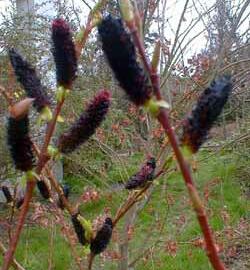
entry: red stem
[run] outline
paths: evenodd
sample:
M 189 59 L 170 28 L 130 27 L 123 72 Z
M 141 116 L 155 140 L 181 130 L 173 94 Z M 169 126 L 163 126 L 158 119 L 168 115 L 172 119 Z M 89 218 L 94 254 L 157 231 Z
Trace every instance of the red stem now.
M 161 123 L 167 134 L 180 167 L 180 168 L 191 198 L 194 196 L 198 196 L 188 165 L 183 156 L 177 142 L 177 139 L 173 130 L 171 127 L 166 111 L 162 111 L 159 113 L 158 118 L 159 122 Z M 204 208 L 201 204 L 196 205 L 194 199 L 192 199 L 193 204 L 201 229 L 203 233 L 206 244 L 207 250 L 207 254 L 209 258 L 211 263 L 216 270 L 224 270 L 226 269 L 222 262 L 220 261 L 213 236 L 213 234 L 209 226 L 206 214 Z M 199 203 L 200 201 L 198 197 Z
M 178 145 L 177 138 L 169 120 L 168 114 L 166 110 L 161 109 L 157 117 L 158 120 L 164 129 L 169 139 L 171 145 L 175 154 L 177 160 L 181 171 L 191 199 L 193 204 L 193 207 L 197 215 L 198 220 L 205 239 L 206 245 L 206 249 L 208 257 L 212 265 L 215 270 L 225 270 L 226 268 L 220 260 L 216 247 L 212 232 L 209 226 L 206 214 L 193 181 L 192 176 L 187 163 L 184 158 L 182 153 Z M 127 23 L 133 36 L 134 42 L 137 47 L 141 57 L 144 66 L 150 77 L 155 96 L 156 96 L 157 100 L 161 100 L 162 98 L 160 90 L 159 77 L 156 71 L 152 69 L 151 65 L 146 56 L 144 47 L 134 23 L 132 22 Z

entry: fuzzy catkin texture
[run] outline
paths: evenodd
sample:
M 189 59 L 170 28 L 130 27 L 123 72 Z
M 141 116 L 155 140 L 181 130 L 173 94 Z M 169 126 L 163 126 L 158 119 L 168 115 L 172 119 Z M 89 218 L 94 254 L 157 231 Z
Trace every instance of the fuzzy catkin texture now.
M 50 197 L 50 192 L 48 187 L 44 181 L 37 181 L 37 187 L 41 195 L 44 199 L 49 199 Z
M 27 96 L 34 99 L 33 105 L 39 113 L 44 107 L 49 106 L 50 106 L 50 101 L 46 92 L 46 90 L 44 86 L 42 86 L 41 82 L 36 73 L 35 69 L 25 60 L 23 58 L 20 54 L 13 49 L 9 49 L 9 55 L 11 63 L 18 81 L 23 87 L 25 91 Z
M 131 101 L 138 105 L 143 105 L 151 96 L 152 89 L 149 85 L 148 79 L 145 73 L 137 61 L 136 56 L 136 51 L 130 35 L 126 31 L 121 20 L 113 18 L 111 15 L 103 19 L 98 28 L 99 35 L 102 43 L 102 48 L 117 80 L 122 88 L 124 89 Z
M 79 243 L 81 243 L 83 245 L 87 244 L 87 241 L 85 237 L 85 231 L 79 220 L 77 218 L 79 214 L 80 213 L 77 213 L 71 216 L 71 220 L 73 224 L 74 229 L 78 239 Z
M 224 106 L 225 105 L 232 90 L 231 76 L 222 76 L 213 81 L 209 87 L 203 92 L 199 98 L 197 103 L 193 109 L 189 117 L 185 121 L 183 127 L 183 133 L 181 139 L 182 144 L 188 146 L 190 150 L 194 153 L 198 151 L 200 147 L 205 141 L 207 137 L 209 131 L 215 121 L 222 111 Z
M 77 59 L 76 55 L 75 46 L 72 38 L 72 34 L 69 26 L 64 20 L 59 18 L 54 20 L 52 24 L 52 40 L 53 44 L 52 51 L 56 67 L 56 74 L 57 82 L 58 86 L 62 86 L 66 88 L 66 89 L 70 89 L 72 85 L 73 81 L 76 77 L 77 65 Z
M 97 232 L 96 236 L 91 242 L 90 247 L 91 253 L 95 255 L 99 254 L 104 251 L 109 243 L 112 236 L 113 224 L 112 219 L 110 218 L 106 218 L 104 223 L 101 229 Z
M 34 156 L 32 150 L 32 144 L 31 140 L 29 136 L 29 120 L 27 115 L 21 119 L 17 119 L 10 117 L 8 118 L 7 135 L 7 140 L 11 156 L 14 162 L 16 168 L 22 171 L 28 171 L 32 169 L 34 164 Z
M 7 186 L 2 186 L 1 188 L 4 195 L 6 199 L 6 202 L 9 203 L 13 201 L 13 199 L 9 189 Z
M 105 118 L 109 108 L 110 104 L 110 98 L 111 96 L 109 92 L 105 90 L 103 90 L 98 93 L 88 105 L 86 110 L 82 113 L 80 117 L 71 127 L 71 128 L 60 136 L 58 142 L 58 149 L 63 153 L 69 153 L 73 151 L 82 144 L 90 138 L 95 132 Z
M 155 158 L 151 157 L 147 160 L 147 161 L 141 168 L 139 172 L 138 172 L 129 179 L 125 186 L 125 188 L 130 190 L 144 187 L 147 182 L 153 180 L 154 175 L 156 166 L 156 162 Z

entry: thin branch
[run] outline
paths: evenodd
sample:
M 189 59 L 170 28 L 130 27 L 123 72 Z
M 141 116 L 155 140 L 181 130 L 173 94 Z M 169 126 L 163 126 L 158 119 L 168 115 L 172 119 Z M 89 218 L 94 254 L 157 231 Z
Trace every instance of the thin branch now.
M 17 270 L 25 270 L 25 268 L 24 268 L 17 262 L 15 258 L 13 258 L 11 263 L 13 267 Z M 5 254 L 7 250 L 6 249 L 3 243 L 0 241 L 0 250 L 3 255 Z

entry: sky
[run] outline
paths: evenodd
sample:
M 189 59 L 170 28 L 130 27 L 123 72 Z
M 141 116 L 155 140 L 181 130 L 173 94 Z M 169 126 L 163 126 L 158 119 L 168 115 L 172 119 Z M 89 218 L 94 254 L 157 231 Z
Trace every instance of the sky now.
M 171 41 L 173 43 L 175 35 L 176 30 L 178 26 L 179 19 L 181 15 L 186 0 L 167 0 L 166 11 L 165 15 L 168 19 L 166 23 L 165 35 L 166 39 Z M 186 55 L 197 53 L 206 46 L 206 34 L 205 32 L 200 35 L 194 40 L 186 51 Z M 198 16 L 194 8 L 188 8 L 183 20 L 181 29 L 180 33 L 184 31 L 187 26 Z M 81 10 L 83 16 L 80 16 L 81 22 L 84 26 L 88 12 L 88 9 L 82 0 L 74 0 L 75 7 Z M 202 0 L 198 1 L 194 0 L 190 0 L 189 3 L 193 6 L 194 1 L 199 9 L 211 7 L 216 0 Z M 192 28 L 186 39 L 187 41 L 191 39 L 204 28 L 202 21 L 200 21 L 197 25 Z M 39 11 L 44 14 L 48 14 L 53 16 L 53 10 L 51 5 L 46 4 L 43 9 Z M 6 12 L 5 9 L 9 6 L 10 2 L 9 0 L 0 0 L 0 12 Z M 249 20 L 245 20 L 247 21 L 242 25 L 242 32 L 249 27 Z M 232 0 L 233 4 L 238 4 L 242 0 Z M 35 4 L 36 3 L 42 4 L 43 0 L 35 0 Z M 89 3 L 94 3 L 94 0 L 84 0 Z M 245 11 L 246 15 L 250 11 L 250 7 L 248 7 L 248 11 Z M 69 3 L 72 3 L 73 0 L 70 0 Z M 0 23 L 1 21 L 1 15 L 0 17 Z M 205 16 L 203 20 L 206 20 Z M 162 3 L 162 1 L 159 2 Z

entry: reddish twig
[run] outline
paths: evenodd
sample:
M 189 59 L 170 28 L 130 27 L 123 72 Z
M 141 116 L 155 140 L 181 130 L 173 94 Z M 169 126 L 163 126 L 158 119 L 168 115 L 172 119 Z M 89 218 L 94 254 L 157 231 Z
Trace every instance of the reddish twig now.
M 25 270 L 13 257 L 12 262 L 13 263 L 11 263 L 13 267 L 17 270 Z M 4 247 L 3 243 L 0 242 L 0 250 L 3 255 L 5 254 L 6 250 L 5 245 Z
M 169 119 L 168 114 L 166 110 L 162 108 L 159 111 L 157 118 L 160 123 L 164 129 L 168 137 L 174 152 L 186 185 L 191 200 L 199 222 L 201 229 L 203 233 L 206 244 L 207 254 L 214 269 L 219 270 L 224 270 L 226 269 L 219 257 L 212 231 L 210 229 L 205 211 L 198 194 L 197 190 L 193 181 L 191 173 L 182 153 L 178 145 L 177 138 L 174 131 L 171 126 Z M 158 101 L 162 99 L 160 90 L 159 77 L 156 72 L 151 66 L 146 56 L 144 48 L 143 43 L 137 30 L 134 23 L 127 23 L 133 36 L 134 42 L 138 50 L 145 68 L 149 75 L 155 95 Z

